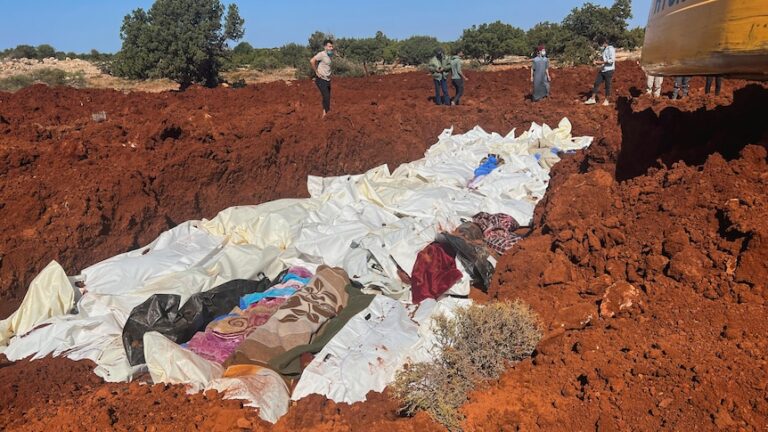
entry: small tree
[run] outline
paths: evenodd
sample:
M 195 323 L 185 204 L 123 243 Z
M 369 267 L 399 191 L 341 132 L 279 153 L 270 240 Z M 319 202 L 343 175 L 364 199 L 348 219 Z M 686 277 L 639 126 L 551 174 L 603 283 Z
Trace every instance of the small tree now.
M 297 68 L 304 63 L 308 63 L 311 53 L 308 47 L 294 43 L 290 43 L 280 48 L 280 53 L 282 57 L 282 60 L 285 65 Z
M 467 56 L 471 58 L 479 59 L 488 64 L 507 55 L 528 55 L 530 49 L 525 32 L 521 29 L 499 21 L 489 24 L 484 24 L 464 30 L 461 40 L 461 46 Z
M 351 40 L 345 50 L 345 56 L 349 59 L 361 63 L 364 69 L 365 75 L 369 75 L 369 70 L 368 66 L 378 61 L 383 60 L 383 46 L 374 38 L 368 38 L 364 39 L 355 39 Z
M 310 51 L 313 54 L 320 52 L 324 47 L 324 41 L 329 39 L 333 40 L 334 38 L 333 34 L 321 32 L 322 31 L 315 31 L 309 38 L 308 43 Z
M 229 6 L 226 18 L 222 24 L 225 8 L 219 0 L 157 0 L 147 13 L 140 8 L 125 17 L 121 31 L 123 46 L 117 57 L 114 72 L 122 76 L 135 79 L 158 78 L 168 78 L 180 83 L 182 90 L 194 83 L 203 83 L 209 87 L 218 84 L 218 75 L 226 54 L 226 41 L 231 40 L 240 40 L 243 35 L 243 21 L 235 4 Z
M 41 44 L 36 49 L 36 58 L 40 59 L 51 58 L 56 56 L 56 51 L 54 47 L 48 44 Z
M 625 32 L 625 36 L 621 42 L 621 46 L 630 49 L 634 49 L 643 46 L 645 35 L 645 28 L 637 27 L 632 29 Z
M 559 57 L 562 63 L 566 65 L 575 65 L 590 64 L 595 58 L 597 54 L 591 41 L 582 36 L 577 36 L 565 43 L 563 52 Z
M 254 53 L 254 49 L 252 45 L 247 42 L 242 42 L 233 48 L 230 56 L 232 64 L 235 66 L 241 66 L 253 63 Z
M 527 31 L 527 36 L 531 49 L 540 45 L 545 45 L 547 51 L 550 56 L 558 56 L 562 55 L 568 42 L 572 40 L 576 37 L 573 33 L 563 28 L 560 24 L 547 22 L 543 22 L 537 24 Z
M 620 42 L 624 40 L 624 36 L 627 28 L 627 21 L 631 16 L 631 5 L 629 0 L 616 0 L 611 8 L 607 8 L 590 3 L 586 3 L 580 8 L 574 8 L 571 12 L 563 21 L 563 27 L 569 31 L 576 35 L 582 36 L 591 41 L 594 42 L 600 38 L 607 38 L 611 43 L 621 46 Z
M 36 48 L 30 45 L 26 45 L 22 44 L 17 46 L 11 51 L 10 56 L 11 58 L 16 59 L 26 58 L 29 59 L 37 59 L 37 52 Z
M 396 41 L 391 41 L 383 50 L 382 55 L 382 59 L 385 64 L 393 64 L 397 62 L 399 55 L 399 51 L 401 47 L 400 43 Z
M 436 38 L 427 36 L 414 36 L 400 42 L 399 46 L 398 55 L 402 63 L 408 65 L 418 65 L 426 63 L 433 56 L 435 51 L 441 45 Z

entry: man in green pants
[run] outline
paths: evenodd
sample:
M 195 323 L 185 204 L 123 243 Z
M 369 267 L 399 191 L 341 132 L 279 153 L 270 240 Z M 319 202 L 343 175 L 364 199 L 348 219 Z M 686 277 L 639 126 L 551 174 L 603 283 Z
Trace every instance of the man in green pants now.
M 453 105 L 460 105 L 461 98 L 464 93 L 464 84 L 468 79 L 462 70 L 462 66 L 461 62 L 463 57 L 463 51 L 459 51 L 451 60 L 452 83 L 456 93 L 453 99 Z

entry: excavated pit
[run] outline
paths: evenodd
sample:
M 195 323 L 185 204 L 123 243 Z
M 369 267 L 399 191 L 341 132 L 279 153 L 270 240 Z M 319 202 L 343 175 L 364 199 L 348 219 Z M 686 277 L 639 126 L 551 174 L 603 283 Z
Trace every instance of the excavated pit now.
M 591 68 L 555 70 L 551 99 L 535 104 L 526 99 L 529 83 L 527 70 L 470 74 L 465 106 L 446 108 L 430 104 L 430 78 L 418 73 L 358 79 L 338 79 L 334 85 L 334 113 L 321 122 L 316 91 L 312 82 L 274 83 L 239 89 L 201 89 L 155 95 L 98 90 L 49 89 L 40 85 L 12 94 L 0 93 L 0 218 L 0 318 L 17 308 L 32 277 L 54 258 L 71 274 L 97 261 L 139 246 L 183 220 L 211 217 L 228 206 L 306 195 L 305 176 L 361 172 L 382 163 L 394 165 L 420 158 L 444 128 L 453 125 L 459 133 L 477 125 L 505 134 L 512 126 L 524 129 L 533 121 L 555 125 L 564 115 L 572 121 L 575 135 L 595 135 L 594 145 L 555 166 L 548 196 L 537 207 L 534 232 L 501 259 L 488 297 L 525 300 L 539 313 L 547 333 L 531 359 L 514 366 L 497 382 L 474 393 L 464 409 L 466 430 L 763 430 L 768 419 L 767 329 L 768 182 L 767 87 L 727 80 L 721 97 L 703 96 L 703 79 L 692 80 L 692 96 L 685 101 L 654 100 L 639 95 L 645 78 L 635 63 L 621 63 L 616 74 L 617 102 L 612 107 L 585 106 L 579 101 L 594 79 Z M 424 414 L 405 419 L 386 395 L 370 394 L 368 403 L 339 405 L 316 396 L 301 401 L 274 427 L 260 421 L 254 411 L 214 394 L 187 396 L 179 386 L 101 383 L 86 362 L 48 359 L 0 364 L 0 430 L 181 430 L 443 430 Z M 104 110 L 107 121 L 93 122 L 91 114 Z

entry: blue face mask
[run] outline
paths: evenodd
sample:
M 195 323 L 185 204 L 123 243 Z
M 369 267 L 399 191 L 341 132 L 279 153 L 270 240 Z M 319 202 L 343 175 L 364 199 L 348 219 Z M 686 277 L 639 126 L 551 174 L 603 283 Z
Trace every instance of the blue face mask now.
M 334 55 L 334 51 L 332 50 L 326 50 L 327 55 L 330 57 L 332 57 Z

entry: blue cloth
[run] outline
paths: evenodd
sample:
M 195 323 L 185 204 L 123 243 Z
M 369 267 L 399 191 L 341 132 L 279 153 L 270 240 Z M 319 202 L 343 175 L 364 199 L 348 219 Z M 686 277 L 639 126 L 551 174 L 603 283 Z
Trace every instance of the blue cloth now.
M 303 278 L 297 275 L 291 273 L 287 273 L 282 279 L 281 282 L 284 283 L 293 280 L 297 281 L 304 285 L 308 284 L 310 280 L 310 278 Z
M 218 321 L 231 317 L 236 317 L 240 315 L 235 314 L 231 313 L 223 315 L 216 317 L 211 321 L 214 322 Z
M 498 167 L 498 162 L 495 156 L 489 156 L 485 162 L 475 169 L 474 174 L 476 176 L 482 176 L 490 174 L 494 170 Z
M 296 293 L 298 291 L 293 288 L 273 288 L 264 292 L 251 294 L 241 297 L 239 304 L 240 310 L 246 310 L 249 306 L 266 298 L 273 298 L 288 297 Z

